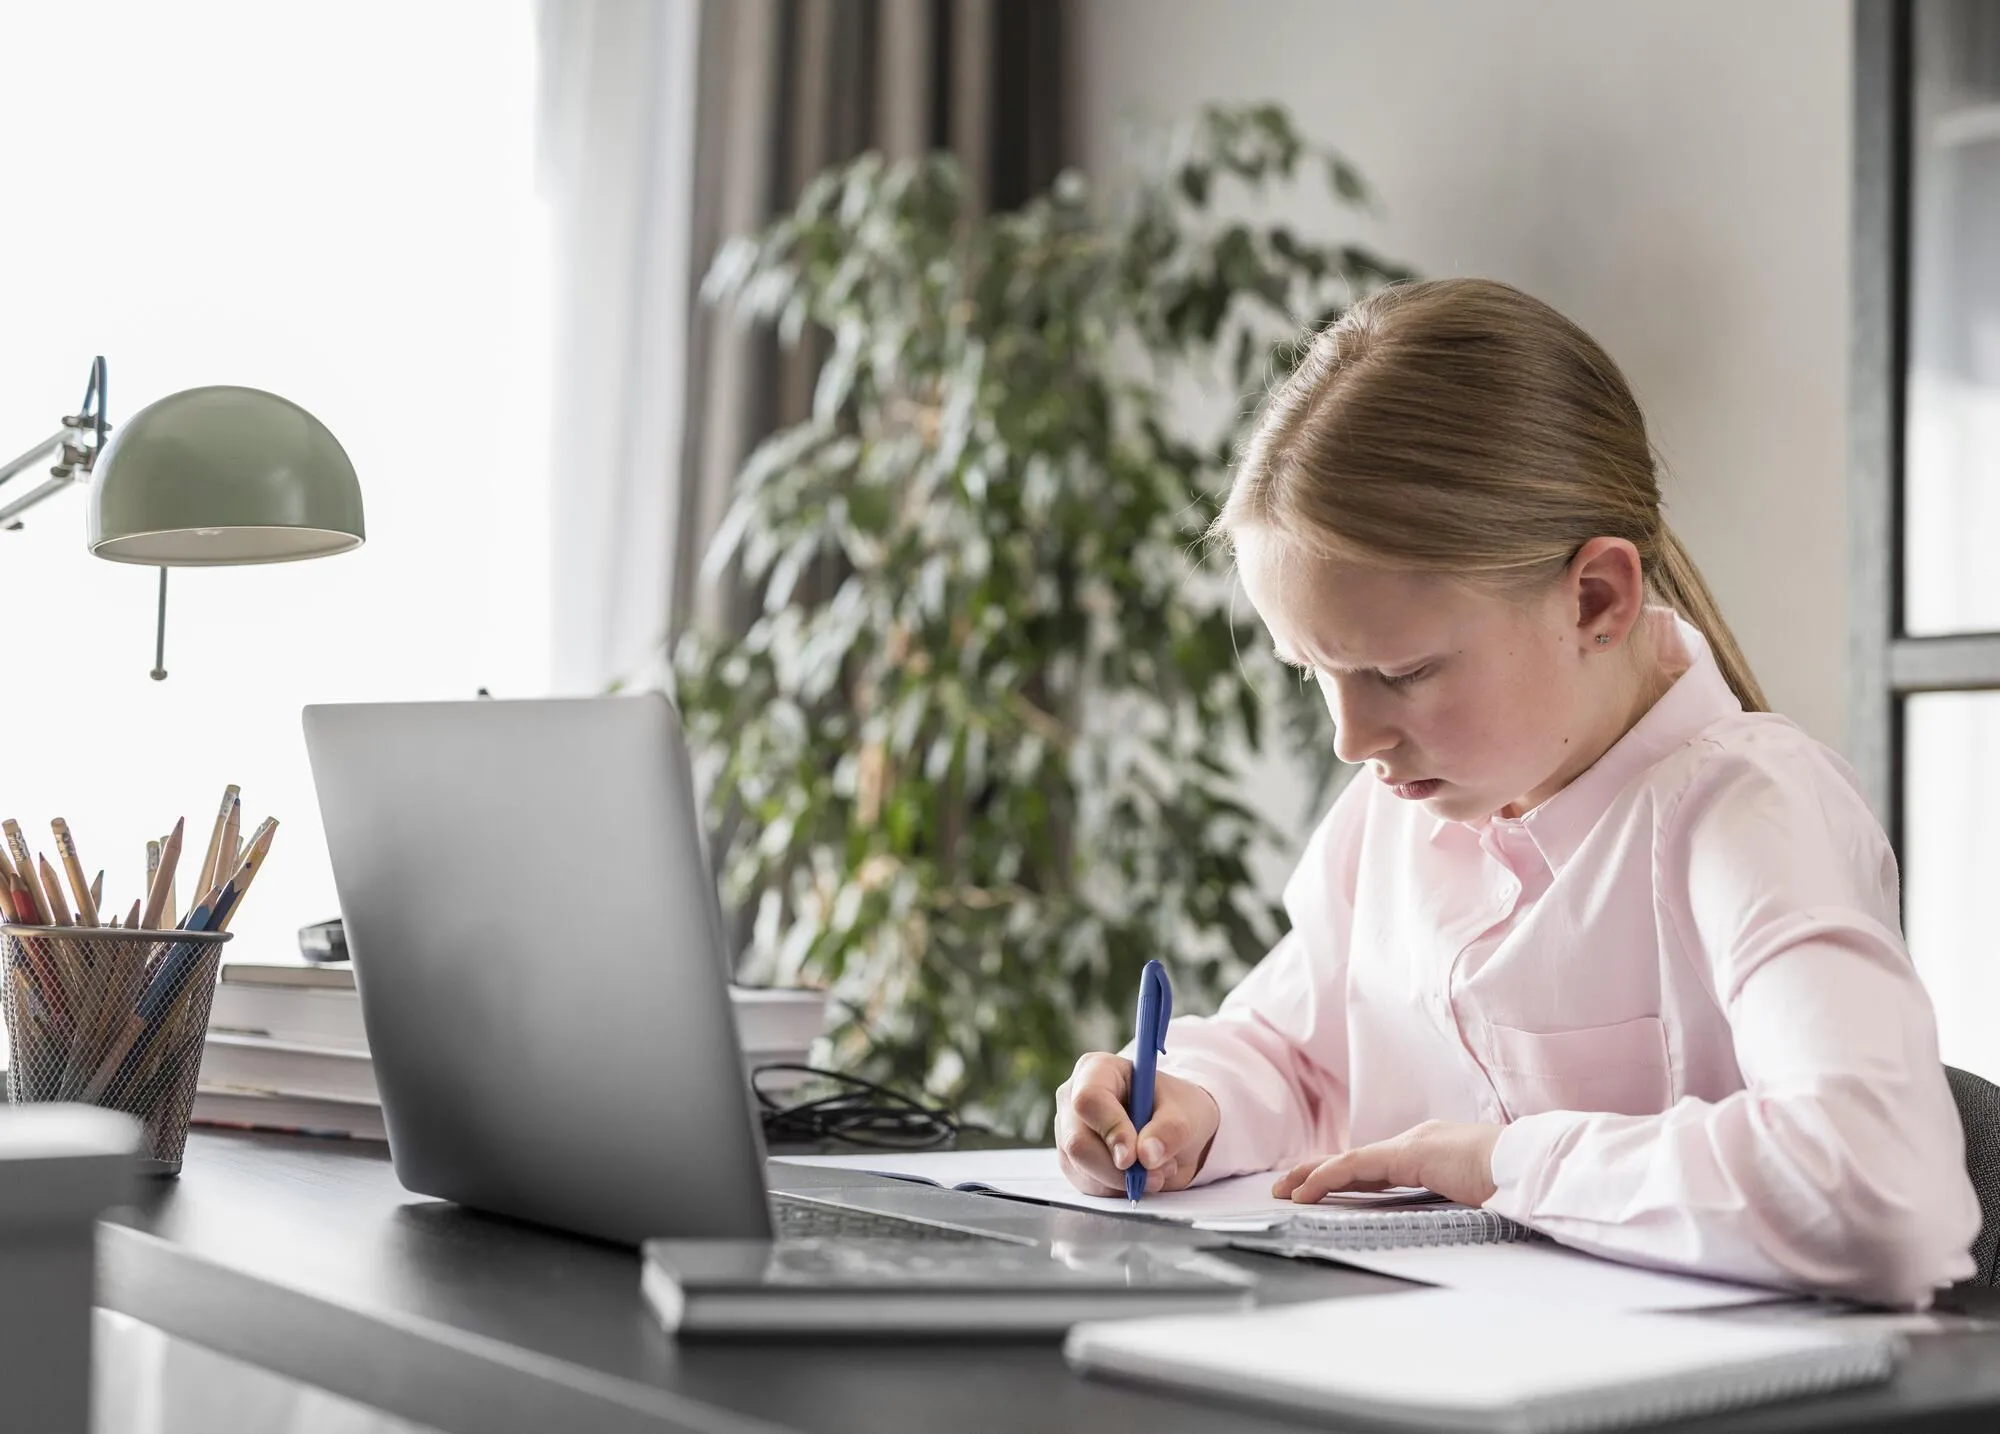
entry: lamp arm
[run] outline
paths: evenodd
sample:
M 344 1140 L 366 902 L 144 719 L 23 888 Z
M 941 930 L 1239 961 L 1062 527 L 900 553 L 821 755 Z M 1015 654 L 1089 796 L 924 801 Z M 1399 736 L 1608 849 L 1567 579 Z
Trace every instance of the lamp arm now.
M 64 428 L 0 467 L 0 485 L 5 483 L 59 450 L 65 441 L 71 438 L 73 431 L 69 426 Z
M 0 529 L 19 528 L 18 516 L 71 484 L 87 481 L 97 454 L 103 447 L 108 434 L 107 409 L 108 376 L 104 357 L 94 358 L 84 400 L 78 415 L 64 417 L 62 429 L 0 468 L 0 485 L 7 482 L 51 455 L 60 454 L 62 460 L 50 470 L 51 476 L 40 485 L 0 509 Z M 87 443 L 80 441 L 85 434 L 92 440 Z
M 72 476 L 51 476 L 20 498 L 0 507 L 0 529 L 19 527 L 18 515 L 79 480 Z M 51 444 L 31 451 L 13 464 L 0 476 L 0 482 L 13 477 L 51 452 L 60 450 L 69 435 L 65 433 L 56 437 Z

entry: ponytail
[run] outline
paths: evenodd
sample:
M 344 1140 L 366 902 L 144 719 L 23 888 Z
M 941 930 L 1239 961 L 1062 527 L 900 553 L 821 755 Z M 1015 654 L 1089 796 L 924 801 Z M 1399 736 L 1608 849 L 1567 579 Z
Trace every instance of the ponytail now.
M 1651 577 L 1661 599 L 1701 631 L 1711 650 L 1719 668 L 1745 712 L 1769 712 L 1769 707 L 1760 687 L 1707 586 L 1680 540 L 1662 519 L 1656 542 L 1657 559 Z

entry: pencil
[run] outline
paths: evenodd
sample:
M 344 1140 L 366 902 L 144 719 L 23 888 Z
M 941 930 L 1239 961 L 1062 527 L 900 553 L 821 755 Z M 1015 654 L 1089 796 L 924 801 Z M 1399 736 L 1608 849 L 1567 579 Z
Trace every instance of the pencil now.
M 224 832 L 231 809 L 239 798 L 239 788 L 233 784 L 227 786 L 221 800 L 204 858 L 198 874 L 196 901 L 207 894 L 218 882 L 216 868 L 221 860 L 221 846 Z
M 71 1018 L 69 1003 L 61 975 L 62 967 L 48 949 L 45 942 L 38 938 L 22 938 L 19 944 L 31 970 L 40 995 L 54 1022 L 66 1028 Z M 33 912 L 34 908 L 29 886 L 16 875 L 11 882 L 11 896 L 16 913 Z M 27 919 L 20 924 L 34 924 Z
M 228 907 L 223 910 L 215 925 L 217 931 L 227 930 L 228 922 L 266 859 L 278 826 L 276 818 L 267 818 L 260 825 L 247 848 L 242 862 L 230 878 L 229 885 L 233 890 L 233 899 Z
M 215 870 L 210 877 L 212 881 L 219 884 L 227 874 L 233 873 L 240 861 L 239 839 L 241 835 L 241 803 L 238 799 L 231 802 Z
M 47 826 L 56 836 L 56 858 L 70 881 L 70 892 L 76 896 L 76 925 L 81 926 L 96 926 L 98 922 L 98 905 L 90 894 L 90 882 L 84 878 L 84 863 L 76 851 L 76 838 L 70 835 L 70 825 L 59 817 Z
M 44 897 L 48 905 L 52 924 L 59 927 L 70 927 L 74 924 L 67 904 L 63 896 L 60 880 L 44 855 L 38 858 L 40 881 Z
M 140 900 L 135 897 L 124 925 L 129 929 L 136 929 L 140 926 L 142 913 L 142 905 Z
M 157 864 L 153 871 L 141 924 L 145 929 L 158 930 L 163 917 L 172 921 L 167 909 L 170 902 L 175 870 L 181 853 L 184 833 L 184 818 L 179 820 L 159 850 Z
M 50 909 L 42 892 L 32 857 L 18 822 L 11 818 L 0 823 L 0 832 L 3 832 L 18 876 L 29 893 L 34 911 L 35 924 L 46 926 L 53 924 Z
M 96 907 L 70 828 L 63 818 L 57 817 L 50 823 L 61 862 L 76 900 L 77 925 L 94 928 L 100 924 Z
M 90 888 L 90 894 L 93 905 L 101 912 L 103 908 L 103 889 L 105 873 L 101 868 L 92 881 Z

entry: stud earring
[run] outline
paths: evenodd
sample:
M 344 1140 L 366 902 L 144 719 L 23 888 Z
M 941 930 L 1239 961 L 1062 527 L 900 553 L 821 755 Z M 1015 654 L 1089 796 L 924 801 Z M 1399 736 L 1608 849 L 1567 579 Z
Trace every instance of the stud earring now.
M 1600 633 L 1596 635 L 1595 642 L 1600 646 L 1608 644 L 1611 640 L 1609 635 Z

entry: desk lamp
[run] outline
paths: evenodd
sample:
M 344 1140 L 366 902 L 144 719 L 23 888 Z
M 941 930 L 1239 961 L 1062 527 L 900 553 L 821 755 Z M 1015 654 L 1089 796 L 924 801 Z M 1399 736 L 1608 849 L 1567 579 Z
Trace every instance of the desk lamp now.
M 19 530 L 19 515 L 72 484 L 91 482 L 87 524 L 89 550 L 101 559 L 160 567 L 155 680 L 163 680 L 167 568 L 276 563 L 330 555 L 358 547 L 365 537 L 361 496 L 352 464 L 332 434 L 311 413 L 270 392 L 238 386 L 208 386 L 173 393 L 140 410 L 113 439 L 107 416 L 105 359 L 94 359 L 81 411 L 63 418 L 58 432 L 0 468 L 0 486 L 53 454 L 58 459 L 44 483 L 0 508 L 0 529 Z

